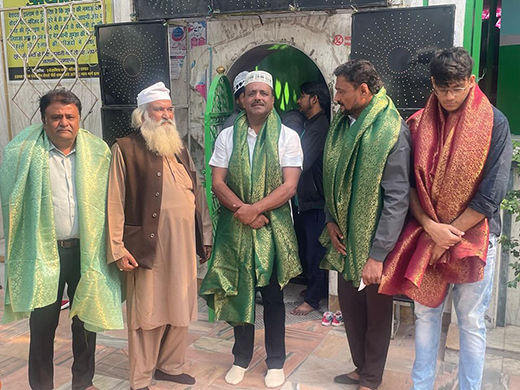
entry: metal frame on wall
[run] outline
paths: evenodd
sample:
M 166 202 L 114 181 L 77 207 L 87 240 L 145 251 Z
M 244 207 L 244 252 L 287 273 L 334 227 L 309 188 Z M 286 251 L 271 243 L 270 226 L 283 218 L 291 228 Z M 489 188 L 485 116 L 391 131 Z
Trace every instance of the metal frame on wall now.
M 0 8 L 0 31 L 2 59 L 4 63 L 4 98 L 6 103 L 8 139 L 12 139 L 14 135 L 10 125 L 11 105 L 15 106 L 17 113 L 24 115 L 27 124 L 40 120 L 37 99 L 26 101 L 26 90 L 30 90 L 39 97 L 48 91 L 61 87 L 65 80 L 70 80 L 69 90 L 80 89 L 92 99 L 92 103 L 85 107 L 81 122 L 83 126 L 92 113 L 100 97 L 84 79 L 97 76 L 96 60 L 90 52 L 94 36 L 94 19 L 103 23 L 107 22 L 107 0 L 81 0 L 47 4 L 29 5 Z M 16 85 L 14 92 L 10 98 L 7 88 L 8 84 Z M 10 62 L 20 62 L 20 66 L 14 66 Z M 4 6 L 13 3 L 3 1 Z M 89 19 L 82 18 L 88 12 Z

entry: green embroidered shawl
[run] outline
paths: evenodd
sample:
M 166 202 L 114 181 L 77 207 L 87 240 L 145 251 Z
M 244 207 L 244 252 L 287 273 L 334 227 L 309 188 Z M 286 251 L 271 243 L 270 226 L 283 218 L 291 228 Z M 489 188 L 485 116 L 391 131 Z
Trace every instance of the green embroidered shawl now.
M 57 246 L 49 169 L 49 152 L 50 142 L 41 124 L 29 126 L 14 138 L 6 147 L 0 173 L 2 207 L 6 247 L 6 285 L 3 323 L 29 317 L 32 310 L 46 306 L 56 301 L 60 270 L 60 264 Z M 105 219 L 107 185 L 110 160 L 110 151 L 105 142 L 80 128 L 76 141 L 76 183 L 80 228 L 81 278 L 74 296 L 70 317 L 77 315 L 85 324 L 86 329 L 93 331 L 123 328 L 121 305 L 121 285 L 119 272 L 114 265 L 107 265 L 106 254 Z
M 344 236 L 343 243 L 346 247 L 347 256 L 339 254 L 333 247 L 326 227 L 319 240 L 327 250 L 320 267 L 342 273 L 346 280 L 352 280 L 357 287 L 359 283 L 363 267 L 368 259 L 372 240 L 381 211 L 382 196 L 380 185 L 388 154 L 397 141 L 401 124 L 401 117 L 383 87 L 373 98 L 351 127 L 349 124 L 349 116 L 338 112 L 331 124 L 324 150 L 324 190 L 326 205 Z
M 294 277 L 302 272 L 295 233 L 291 216 L 289 203 L 282 206 L 266 213 L 270 223 L 262 228 L 254 229 L 235 218 L 232 212 L 223 206 L 220 212 L 212 257 L 207 274 L 201 286 L 200 293 L 215 311 L 216 319 L 228 321 L 233 324 L 254 323 L 255 315 L 255 287 L 268 286 L 272 272 L 276 272 L 281 289 Z M 258 135 L 254 150 L 251 169 L 247 139 L 248 127 L 247 116 L 243 113 L 239 114 L 235 122 L 233 138 L 233 151 L 228 165 L 227 185 L 245 203 L 252 204 L 262 199 L 282 184 L 282 171 L 279 160 L 278 145 L 281 128 L 280 118 L 273 110 Z

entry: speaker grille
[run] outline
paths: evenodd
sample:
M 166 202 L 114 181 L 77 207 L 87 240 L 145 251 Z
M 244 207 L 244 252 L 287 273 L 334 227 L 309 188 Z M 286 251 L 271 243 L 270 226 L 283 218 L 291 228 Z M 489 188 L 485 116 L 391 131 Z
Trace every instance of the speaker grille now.
M 270 11 L 279 11 L 288 10 L 293 3 L 293 0 L 247 0 L 243 1 L 235 0 L 214 0 L 213 3 L 214 12 L 217 13 L 249 12 Z
M 389 95 L 393 100 L 397 108 L 404 109 L 408 111 L 423 108 L 431 92 L 429 64 L 436 49 L 452 47 L 454 36 L 454 21 L 455 5 L 442 6 L 394 9 L 383 9 L 375 11 L 366 11 L 353 14 L 351 59 L 366 59 L 372 62 L 380 74 Z
M 123 106 L 125 107 L 102 107 L 102 118 L 103 138 L 108 144 L 110 147 L 114 143 L 116 138 L 120 138 L 126 136 L 132 132 L 131 123 L 131 115 L 134 109 L 134 107 Z
M 169 88 L 170 84 L 168 34 L 168 29 L 166 23 L 160 22 L 143 22 L 118 24 L 99 26 L 96 31 L 102 98 L 103 104 L 108 106 L 115 105 L 135 105 L 137 94 L 146 87 L 161 81 Z
M 387 0 L 297 0 L 298 8 L 304 10 L 336 9 L 348 9 L 352 7 L 359 8 L 363 7 L 378 6 L 387 6 Z
M 168 19 L 173 18 L 191 17 L 200 16 L 204 17 L 208 16 L 211 8 L 210 6 L 211 0 L 134 0 L 135 7 L 139 20 L 146 20 L 162 18 Z

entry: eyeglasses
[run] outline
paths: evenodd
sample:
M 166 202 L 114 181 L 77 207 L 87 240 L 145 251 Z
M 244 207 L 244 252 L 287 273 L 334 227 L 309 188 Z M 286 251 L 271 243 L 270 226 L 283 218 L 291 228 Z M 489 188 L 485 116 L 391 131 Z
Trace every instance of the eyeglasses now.
M 439 88 L 434 87 L 433 89 L 434 93 L 438 96 L 447 96 L 449 92 L 450 93 L 455 97 L 462 95 L 468 88 L 472 84 L 468 84 L 466 87 L 446 88 L 443 87 Z

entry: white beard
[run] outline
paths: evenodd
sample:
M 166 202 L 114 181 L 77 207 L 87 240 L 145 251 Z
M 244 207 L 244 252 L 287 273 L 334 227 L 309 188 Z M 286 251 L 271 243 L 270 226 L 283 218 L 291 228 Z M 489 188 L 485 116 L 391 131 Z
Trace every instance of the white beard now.
M 179 134 L 174 120 L 168 120 L 154 121 L 145 111 L 144 116 L 144 120 L 140 128 L 141 133 L 146 142 L 147 147 L 151 152 L 156 152 L 165 157 L 172 157 L 178 154 L 184 147 L 183 142 Z

